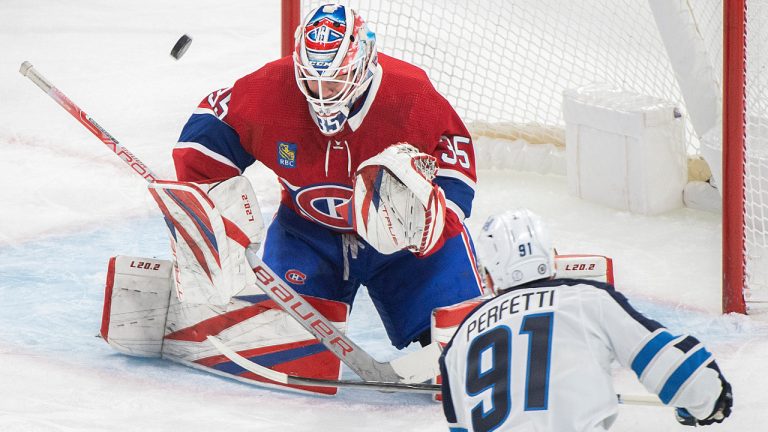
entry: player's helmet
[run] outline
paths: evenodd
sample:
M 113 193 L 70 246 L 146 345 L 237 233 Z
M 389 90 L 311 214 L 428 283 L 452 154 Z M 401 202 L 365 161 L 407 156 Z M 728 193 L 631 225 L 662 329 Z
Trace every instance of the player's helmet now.
M 555 273 L 554 262 L 554 251 L 551 241 L 542 226 L 540 219 L 533 213 L 526 209 L 518 209 L 495 216 L 491 216 L 485 223 L 479 236 L 476 240 L 480 263 L 492 277 L 494 287 L 499 292 L 532 281 L 551 277 Z
M 311 106 L 314 120 L 322 133 L 326 135 L 333 135 L 342 129 L 354 104 L 364 93 L 370 85 L 378 64 L 374 33 L 370 31 L 361 17 L 353 10 L 345 6 L 336 4 L 325 4 L 311 11 L 297 29 L 295 50 L 293 56 L 297 84 Z

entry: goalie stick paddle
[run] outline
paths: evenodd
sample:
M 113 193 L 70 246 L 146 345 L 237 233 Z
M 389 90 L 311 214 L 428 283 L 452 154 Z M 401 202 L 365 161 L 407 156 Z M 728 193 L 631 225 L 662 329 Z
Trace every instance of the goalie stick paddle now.
M 388 362 L 379 362 L 345 335 L 269 268 L 256 253 L 253 246 L 247 249 L 246 257 L 257 278 L 259 288 L 281 307 L 294 319 L 361 378 L 370 381 L 389 381 L 403 383 L 422 382 L 437 376 L 437 361 L 440 351 L 436 343 L 431 348 L 423 349 L 415 356 L 408 356 Z M 26 61 L 21 64 L 19 72 L 33 82 L 98 138 L 114 153 L 150 184 L 159 179 L 151 170 L 50 82 L 34 69 L 33 65 Z
M 212 335 L 206 338 L 217 348 L 220 353 L 241 367 L 257 375 L 278 383 L 284 384 L 341 388 L 353 388 L 367 390 L 376 390 L 386 392 L 400 392 L 434 394 L 440 392 L 440 384 L 414 383 L 348 380 L 335 380 L 296 376 L 287 374 L 267 368 L 243 357 L 227 346 L 220 340 Z
M 218 350 L 222 354 L 241 367 L 257 375 L 275 382 L 285 384 L 302 385 L 324 387 L 349 388 L 363 390 L 373 390 L 385 392 L 398 392 L 428 394 L 436 394 L 441 393 L 441 384 L 370 381 L 338 380 L 321 379 L 291 375 L 267 368 L 245 358 L 227 346 L 220 340 L 213 336 L 206 337 Z M 665 406 L 656 396 L 649 394 L 616 394 L 619 404 L 650 406 Z

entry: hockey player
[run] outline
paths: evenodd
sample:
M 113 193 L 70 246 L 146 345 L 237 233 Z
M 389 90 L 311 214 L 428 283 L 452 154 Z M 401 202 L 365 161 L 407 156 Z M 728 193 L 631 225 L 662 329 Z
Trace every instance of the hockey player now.
M 696 338 L 686 335 L 674 335 L 661 325 L 637 312 L 611 284 L 579 279 L 553 279 L 553 249 L 536 216 L 524 209 L 488 218 L 478 239 L 479 262 L 487 269 L 488 279 L 502 294 L 482 303 L 467 316 L 446 348 L 440 360 L 444 412 L 452 431 L 603 431 L 608 429 L 618 416 L 617 400 L 610 375 L 613 360 L 633 370 L 646 389 L 658 395 L 663 403 L 677 407 L 677 420 L 686 425 L 706 425 L 722 421 L 730 414 L 732 402 L 731 386 L 724 378 L 712 356 Z
M 179 181 L 202 183 L 239 176 L 257 159 L 277 175 L 282 191 L 280 207 L 267 231 L 262 260 L 300 293 L 351 304 L 360 285 L 366 285 L 393 345 L 401 349 L 413 341 L 428 342 L 431 309 L 452 304 L 481 295 L 481 284 L 464 218 L 470 215 L 476 178 L 473 145 L 465 126 L 447 101 L 437 93 L 422 69 L 377 52 L 375 36 L 355 10 L 336 4 L 320 6 L 309 13 L 297 30 L 294 55 L 274 61 L 205 98 L 185 125 L 172 155 Z

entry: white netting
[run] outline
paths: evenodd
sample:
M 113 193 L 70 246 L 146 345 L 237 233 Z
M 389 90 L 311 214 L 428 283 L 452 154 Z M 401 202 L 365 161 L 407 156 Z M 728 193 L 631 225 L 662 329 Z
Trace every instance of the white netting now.
M 380 51 L 413 63 L 425 69 L 438 90 L 451 102 L 465 122 L 504 123 L 510 126 L 508 132 L 532 142 L 549 142 L 562 145 L 564 124 L 561 109 L 563 90 L 595 83 L 610 84 L 623 89 L 679 102 L 681 95 L 647 1 L 641 0 L 590 0 L 572 1 L 550 0 L 353 0 L 345 3 L 358 10 L 377 35 Z M 302 14 L 323 2 L 312 0 L 304 3 Z M 696 154 L 697 142 L 689 133 L 689 151 Z

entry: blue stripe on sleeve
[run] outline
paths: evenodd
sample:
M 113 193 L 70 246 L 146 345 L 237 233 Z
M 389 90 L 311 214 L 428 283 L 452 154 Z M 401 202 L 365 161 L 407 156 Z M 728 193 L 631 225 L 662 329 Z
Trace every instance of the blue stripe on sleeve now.
M 446 345 L 446 346 L 438 361 L 442 379 L 441 384 L 441 392 L 443 399 L 443 408 L 444 414 L 448 423 L 457 423 L 457 417 L 455 413 L 455 409 L 450 390 L 449 375 L 448 377 L 447 367 L 445 363 L 445 358 L 446 350 L 451 347 L 453 339 Z
M 231 127 L 213 115 L 209 114 L 193 114 L 187 122 L 180 135 L 179 142 L 192 142 L 200 144 L 209 150 L 224 157 L 236 165 L 242 172 L 255 161 L 254 157 L 245 150 L 236 131 Z
M 449 432 L 467 432 L 469 431 L 465 428 L 457 427 L 449 427 Z
M 455 203 L 464 213 L 465 217 L 469 218 L 471 214 L 472 202 L 474 198 L 475 192 L 472 188 L 462 181 L 451 177 L 443 177 L 439 176 L 434 179 L 434 183 L 444 190 L 445 198 Z
M 664 404 L 668 404 L 677 393 L 682 386 L 699 368 L 703 364 L 709 360 L 712 356 L 706 349 L 702 348 L 688 358 L 670 375 L 658 396 Z
M 667 331 L 662 331 L 654 337 L 640 350 L 631 363 L 631 367 L 639 379 L 651 360 L 666 346 L 676 338 Z

